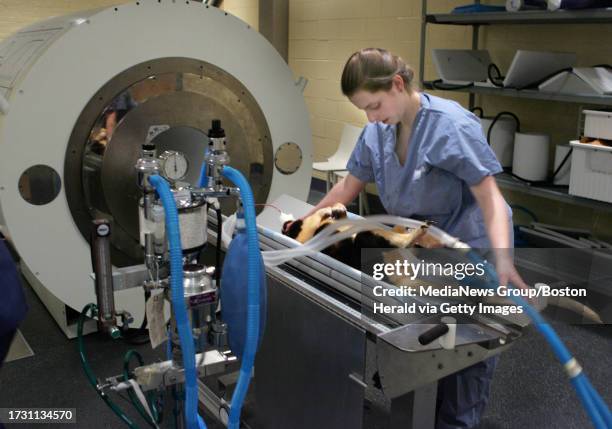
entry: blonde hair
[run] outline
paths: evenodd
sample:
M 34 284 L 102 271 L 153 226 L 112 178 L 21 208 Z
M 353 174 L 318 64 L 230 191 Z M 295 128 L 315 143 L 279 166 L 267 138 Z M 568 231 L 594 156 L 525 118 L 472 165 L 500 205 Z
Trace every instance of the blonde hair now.
M 349 97 L 359 90 L 366 90 L 370 92 L 375 92 L 381 90 L 387 91 L 391 88 L 393 79 L 395 75 L 400 75 L 404 82 L 404 87 L 408 90 L 412 90 L 412 83 L 414 75 L 414 71 L 411 67 L 407 65 L 401 57 L 393 55 L 387 50 L 379 48 L 366 48 L 352 54 L 347 61 L 344 67 L 341 80 L 341 85 L 342 91 L 345 96 Z

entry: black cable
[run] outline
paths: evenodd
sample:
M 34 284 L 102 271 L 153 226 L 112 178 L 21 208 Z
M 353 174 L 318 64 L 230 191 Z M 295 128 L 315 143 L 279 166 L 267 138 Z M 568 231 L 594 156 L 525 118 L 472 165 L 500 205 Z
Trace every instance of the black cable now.
M 523 178 L 515 174 L 510 172 L 511 176 L 519 180 L 524 182 L 530 186 L 538 186 L 561 187 L 565 187 L 568 185 L 562 185 L 554 184 L 554 179 L 561 170 L 568 160 L 573 152 L 573 148 L 570 149 L 563 159 L 559 165 L 552 174 L 547 180 L 539 181 L 534 181 Z
M 570 148 L 570 149 L 563 159 L 559 165 L 555 170 L 552 175 L 550 180 L 553 181 L 554 179 L 567 161 L 571 155 L 573 151 L 573 148 Z
M 145 308 L 148 301 L 151 296 L 151 291 L 147 289 L 146 288 L 144 292 L 145 300 Z M 146 328 L 147 326 L 147 319 L 146 310 L 144 316 L 140 329 L 142 330 Z
M 489 145 L 491 145 L 492 132 L 495 125 L 501 117 L 506 116 L 510 116 L 515 120 L 516 124 L 516 132 L 520 132 L 520 121 L 518 117 L 513 113 L 508 111 L 502 111 L 497 114 L 493 119 L 488 129 L 486 138 Z M 555 176 L 558 171 L 556 171 L 550 180 L 542 181 L 532 181 L 521 177 L 511 172 L 509 174 L 519 180 L 525 182 L 530 185 L 540 185 L 563 186 L 561 185 L 554 185 L 551 183 Z M 472 109 L 473 112 L 477 110 L 483 112 L 483 109 L 479 107 L 476 107 Z M 564 164 L 566 160 L 565 158 L 560 167 Z
M 505 116 L 509 116 L 513 118 L 515 120 L 516 124 L 516 132 L 520 132 L 520 121 L 518 117 L 513 113 L 508 111 L 502 111 L 497 114 L 493 119 L 489 127 L 487 134 L 487 141 L 491 146 L 491 137 L 494 126 L 501 117 Z
M 494 87 L 504 88 L 503 82 L 505 78 L 495 63 L 489 63 L 487 70 L 488 79 Z M 523 90 L 537 87 L 548 80 L 564 72 L 573 72 L 573 67 L 568 67 L 556 71 L 540 79 L 520 87 L 505 87 L 509 89 Z M 461 85 L 443 84 L 443 79 L 438 79 L 436 80 L 423 83 L 431 85 L 432 89 L 441 90 L 456 90 L 469 88 L 476 86 L 472 83 Z M 594 68 L 600 67 L 612 70 L 612 65 L 606 64 L 600 64 L 592 66 Z M 473 111 L 477 109 L 482 112 L 482 108 L 474 108 Z M 492 74 L 495 72 L 495 76 Z
M 525 183 L 530 186 L 539 186 L 551 184 L 546 180 L 542 181 L 535 181 L 527 179 L 515 174 L 515 173 L 510 172 L 509 174 L 513 177 Z
M 442 79 L 439 79 L 429 82 L 431 85 L 433 89 L 440 90 L 456 90 L 468 88 L 475 86 L 473 85 L 475 84 L 471 83 L 463 85 L 455 85 L 447 84 L 439 85 L 444 82 L 443 81 Z
M 486 138 L 489 145 L 491 145 L 491 141 L 492 131 L 495 125 L 501 117 L 505 116 L 509 116 L 513 118 L 516 123 L 516 132 L 520 132 L 520 121 L 518 117 L 514 113 L 507 111 L 502 111 L 497 114 L 493 119 L 488 129 Z M 483 109 L 478 106 L 471 109 L 470 111 L 474 113 L 477 111 L 481 112 L 480 118 L 483 119 L 484 113 Z
M 566 72 L 570 72 L 574 69 L 572 67 L 568 67 L 556 71 L 538 80 L 529 83 L 520 87 L 505 87 L 518 90 L 522 90 L 539 86 L 542 83 L 562 73 Z M 487 70 L 489 79 L 494 86 L 504 88 L 503 82 L 506 76 L 502 76 L 500 71 L 496 64 L 490 63 Z M 497 76 L 493 76 L 493 72 L 494 70 Z
M 500 69 L 498 68 L 496 64 L 492 63 L 488 65 L 487 71 L 488 77 L 490 81 L 494 86 L 503 88 L 503 81 L 505 77 L 501 75 Z M 497 76 L 493 76 L 492 73 L 493 69 L 496 72 Z
M 123 340 L 128 344 L 133 345 L 143 345 L 149 343 L 150 339 L 148 333 L 146 329 L 148 323 L 146 314 L 146 310 L 140 328 L 132 329 L 127 329 L 123 331 L 122 336 Z M 144 293 L 145 301 L 145 310 L 148 301 L 151 296 L 151 291 L 145 289 Z

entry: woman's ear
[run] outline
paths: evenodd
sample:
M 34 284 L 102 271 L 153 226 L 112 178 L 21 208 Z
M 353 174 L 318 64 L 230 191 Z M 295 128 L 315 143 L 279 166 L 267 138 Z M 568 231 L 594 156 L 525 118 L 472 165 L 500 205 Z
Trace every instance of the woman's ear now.
M 397 74 L 393 77 L 392 82 L 392 84 L 395 89 L 399 92 L 401 93 L 405 90 L 405 86 L 403 78 L 398 74 Z

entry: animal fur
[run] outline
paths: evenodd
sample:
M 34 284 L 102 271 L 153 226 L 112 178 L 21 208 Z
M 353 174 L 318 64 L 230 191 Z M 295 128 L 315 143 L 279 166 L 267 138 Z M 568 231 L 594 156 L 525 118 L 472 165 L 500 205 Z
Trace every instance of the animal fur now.
M 361 251 L 368 248 L 387 249 L 397 249 L 382 253 L 383 262 L 392 263 L 401 258 L 401 254 L 397 250 L 411 247 L 434 248 L 442 248 L 442 244 L 427 231 L 429 226 L 427 223 L 419 228 L 413 229 L 407 229 L 401 226 L 395 226 L 392 230 L 380 229 L 358 232 L 351 237 L 340 241 L 323 250 L 324 253 L 358 270 L 362 270 L 361 257 Z M 291 222 L 285 222 L 282 233 L 304 244 L 331 224 L 347 217 L 347 211 L 344 205 L 338 203 L 331 207 L 322 208 L 310 216 Z M 567 309 L 581 315 L 590 321 L 597 324 L 603 323 L 599 315 L 589 307 L 571 298 L 563 297 L 549 299 L 549 305 Z M 418 280 L 412 282 L 404 276 L 389 276 L 388 281 L 392 284 L 406 286 L 412 283 L 421 284 Z M 509 304 L 508 299 L 502 299 L 501 303 Z M 492 299 L 490 303 L 494 303 Z
M 427 233 L 428 224 L 410 230 L 397 225 L 392 230 L 380 229 L 358 232 L 351 237 L 340 241 L 322 251 L 327 254 L 344 263 L 357 269 L 361 269 L 361 250 L 368 248 L 406 248 L 414 246 L 431 248 L 436 247 L 441 247 L 441 243 L 433 237 Z M 299 242 L 304 243 L 312 238 L 335 221 L 347 218 L 347 211 L 344 205 L 338 203 L 333 206 L 321 209 L 304 219 L 297 220 L 287 227 L 288 221 L 283 227 L 283 233 Z

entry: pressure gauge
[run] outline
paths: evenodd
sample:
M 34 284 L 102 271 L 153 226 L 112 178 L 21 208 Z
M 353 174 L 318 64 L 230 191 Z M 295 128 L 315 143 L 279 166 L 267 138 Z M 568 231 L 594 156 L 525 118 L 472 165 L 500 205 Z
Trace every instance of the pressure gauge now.
M 181 180 L 187 173 L 189 165 L 188 166 L 188 161 L 183 153 L 176 151 L 166 151 L 159 156 L 161 163 L 163 176 L 169 180 L 174 181 Z

